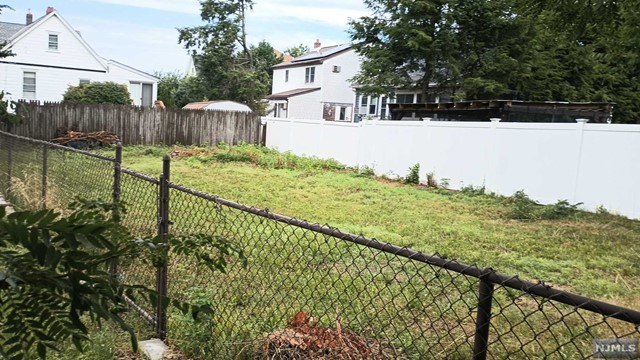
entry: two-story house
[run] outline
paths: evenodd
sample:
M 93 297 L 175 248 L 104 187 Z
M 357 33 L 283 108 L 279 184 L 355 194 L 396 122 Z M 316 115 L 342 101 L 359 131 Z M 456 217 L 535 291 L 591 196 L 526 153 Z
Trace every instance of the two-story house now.
M 152 106 L 157 98 L 157 78 L 151 75 L 116 61 L 102 58 L 92 49 L 79 32 L 75 31 L 67 21 L 53 8 L 48 8 L 45 16 L 33 21 L 33 14 L 27 14 L 25 24 L 20 24 L 0 22 L 0 43 L 7 42 L 5 49 L 10 49 L 15 56 L 0 59 L 0 89 L 6 93 L 14 100 L 61 101 L 68 87 L 85 83 L 110 81 L 127 85 L 132 98 L 132 105 Z
M 344 121 L 353 121 L 355 91 L 349 81 L 359 71 L 361 62 L 360 58 L 349 44 L 325 47 L 321 47 L 318 40 L 315 45 L 315 50 L 309 53 L 274 66 L 272 93 L 268 98 L 270 106 L 274 109 L 271 116 L 283 118 L 318 119 Z

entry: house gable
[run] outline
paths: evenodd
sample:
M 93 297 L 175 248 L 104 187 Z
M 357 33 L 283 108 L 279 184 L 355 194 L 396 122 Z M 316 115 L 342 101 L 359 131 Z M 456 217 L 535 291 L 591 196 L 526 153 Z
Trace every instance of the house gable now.
M 3 60 L 3 62 L 29 66 L 79 70 L 98 72 L 107 72 L 107 65 L 88 44 L 57 12 L 54 11 L 14 34 L 9 40 L 9 46 L 15 56 Z M 57 36 L 57 50 L 49 49 L 50 35 Z

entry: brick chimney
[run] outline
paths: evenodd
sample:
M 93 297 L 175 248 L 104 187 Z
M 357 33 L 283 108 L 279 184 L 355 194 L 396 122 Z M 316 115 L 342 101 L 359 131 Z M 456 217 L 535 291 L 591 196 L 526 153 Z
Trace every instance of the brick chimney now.
M 321 43 L 319 39 L 318 38 L 314 44 L 314 49 L 319 49 L 321 47 Z
M 26 25 L 29 25 L 33 23 L 33 15 L 29 9 L 27 14 L 26 15 Z
M 46 14 L 49 14 L 53 12 L 54 11 L 56 10 L 52 7 L 47 7 Z

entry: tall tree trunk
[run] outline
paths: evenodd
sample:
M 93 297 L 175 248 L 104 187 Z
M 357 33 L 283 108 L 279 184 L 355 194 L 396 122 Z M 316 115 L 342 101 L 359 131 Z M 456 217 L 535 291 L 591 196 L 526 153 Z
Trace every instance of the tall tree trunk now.
M 253 58 L 247 42 L 246 23 L 246 9 L 247 3 L 243 0 L 241 2 L 241 9 L 240 7 L 241 15 L 240 13 L 241 19 L 241 45 L 245 54 L 246 54 L 249 64 L 250 69 L 254 68 Z

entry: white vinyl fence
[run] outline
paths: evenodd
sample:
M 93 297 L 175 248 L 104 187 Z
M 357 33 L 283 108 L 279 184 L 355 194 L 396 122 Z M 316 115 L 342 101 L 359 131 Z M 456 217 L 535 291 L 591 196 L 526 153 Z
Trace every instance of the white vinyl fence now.
M 585 209 L 594 211 L 598 206 L 632 218 L 640 218 L 640 125 L 569 123 L 438 122 L 434 121 L 366 121 L 359 123 L 342 123 L 329 121 L 267 118 L 267 146 L 301 155 L 332 158 L 348 166 L 371 166 L 378 175 L 405 176 L 411 166 L 419 162 L 421 180 L 425 182 L 427 173 L 433 173 L 438 180 L 448 179 L 449 187 L 455 190 L 467 185 L 484 186 L 489 190 L 505 196 L 520 190 L 541 203 L 553 203 L 564 198 L 572 203 L 582 202 Z

